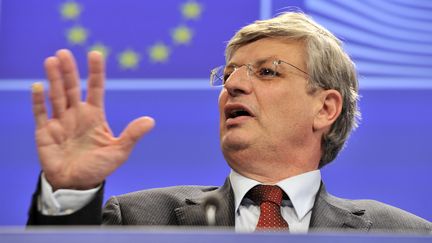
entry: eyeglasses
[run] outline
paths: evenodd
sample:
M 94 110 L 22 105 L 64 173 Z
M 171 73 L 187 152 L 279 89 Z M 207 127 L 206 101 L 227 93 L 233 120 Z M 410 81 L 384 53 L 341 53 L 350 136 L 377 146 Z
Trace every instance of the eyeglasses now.
M 282 64 L 286 64 L 308 76 L 308 73 L 297 67 L 287 62 L 280 60 L 263 60 L 257 62 L 254 64 L 244 64 L 239 66 L 235 65 L 225 65 L 219 66 L 211 70 L 210 79 L 210 85 L 214 87 L 224 86 L 232 74 L 239 69 L 244 66 L 247 68 L 247 74 L 249 78 L 254 77 L 260 80 L 264 81 L 268 81 L 272 80 L 277 77 L 284 76 L 288 71 L 278 67 Z

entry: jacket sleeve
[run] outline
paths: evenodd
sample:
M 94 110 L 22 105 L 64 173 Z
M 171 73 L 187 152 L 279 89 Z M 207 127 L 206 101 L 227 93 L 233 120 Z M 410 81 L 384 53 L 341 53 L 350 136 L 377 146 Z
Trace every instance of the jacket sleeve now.
M 27 223 L 28 226 L 47 225 L 100 225 L 102 222 L 102 206 L 103 200 L 104 184 L 101 188 L 96 195 L 86 206 L 74 213 L 69 215 L 55 216 L 50 216 L 44 215 L 39 211 L 37 206 L 41 188 L 41 180 L 39 176 L 36 192 L 32 195 L 31 205 L 28 214 L 29 215 Z

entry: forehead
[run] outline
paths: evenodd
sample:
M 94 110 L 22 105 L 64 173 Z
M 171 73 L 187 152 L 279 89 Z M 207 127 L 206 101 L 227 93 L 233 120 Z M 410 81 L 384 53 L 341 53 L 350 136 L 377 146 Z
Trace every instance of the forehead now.
M 289 40 L 277 38 L 264 38 L 248 44 L 243 46 L 236 50 L 229 61 L 229 63 L 233 63 L 240 64 L 250 63 L 257 60 L 262 60 L 270 57 L 279 59 L 296 64 L 303 67 L 306 65 L 305 50 L 303 42 L 294 40 Z

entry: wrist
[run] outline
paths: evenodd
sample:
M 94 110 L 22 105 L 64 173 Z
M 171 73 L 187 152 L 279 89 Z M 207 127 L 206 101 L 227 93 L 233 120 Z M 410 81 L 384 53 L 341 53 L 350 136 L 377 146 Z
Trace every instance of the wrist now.
M 84 180 L 80 179 L 64 180 L 58 179 L 49 175 L 45 173 L 45 177 L 47 181 L 51 186 L 53 192 L 63 189 L 74 190 L 78 190 L 82 191 L 89 190 L 99 187 L 102 183 L 90 183 L 86 184 L 80 183 L 79 182 Z

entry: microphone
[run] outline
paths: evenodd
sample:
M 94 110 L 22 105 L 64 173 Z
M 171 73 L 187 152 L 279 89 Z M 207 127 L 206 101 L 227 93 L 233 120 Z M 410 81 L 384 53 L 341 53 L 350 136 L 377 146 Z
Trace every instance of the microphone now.
M 216 226 L 216 215 L 218 210 L 219 210 L 221 203 L 220 204 L 221 200 L 220 197 L 215 194 L 211 194 L 213 195 L 209 195 L 205 200 L 203 204 L 204 209 L 207 223 L 208 226 Z

